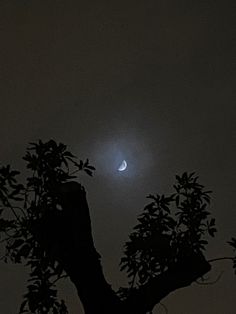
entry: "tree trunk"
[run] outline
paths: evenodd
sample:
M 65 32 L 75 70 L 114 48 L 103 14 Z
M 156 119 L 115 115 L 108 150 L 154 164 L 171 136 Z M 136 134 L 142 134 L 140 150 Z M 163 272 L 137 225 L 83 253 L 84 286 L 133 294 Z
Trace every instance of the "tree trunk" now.
M 193 254 L 177 264 L 171 269 L 169 269 L 132 292 L 125 301 L 121 301 L 112 289 L 105 279 L 100 261 L 100 257 L 95 248 L 93 241 L 89 211 L 84 188 L 79 184 L 75 182 L 64 183 L 60 188 L 58 192 L 62 209 L 55 218 L 55 215 L 51 221 L 47 217 L 47 223 L 50 228 L 44 228 L 46 235 L 45 241 L 40 241 L 54 258 L 60 262 L 76 288 L 86 314 L 145 314 L 149 312 L 166 296 L 177 289 L 191 285 L 196 279 L 202 276 L 210 270 L 210 266 L 202 255 Z M 50 233 L 45 230 L 51 230 Z

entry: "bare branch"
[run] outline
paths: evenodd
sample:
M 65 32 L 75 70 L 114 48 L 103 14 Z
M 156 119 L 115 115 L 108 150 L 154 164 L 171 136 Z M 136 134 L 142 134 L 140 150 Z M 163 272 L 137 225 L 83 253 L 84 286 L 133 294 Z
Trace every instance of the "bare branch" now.
M 234 257 L 222 257 L 220 258 L 216 258 L 209 260 L 206 261 L 209 263 L 211 263 L 217 261 L 225 260 L 229 260 L 233 261 Z

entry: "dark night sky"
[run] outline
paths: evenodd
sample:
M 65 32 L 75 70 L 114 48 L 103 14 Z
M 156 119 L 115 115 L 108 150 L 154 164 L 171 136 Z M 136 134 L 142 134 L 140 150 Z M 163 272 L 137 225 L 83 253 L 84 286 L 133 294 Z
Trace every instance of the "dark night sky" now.
M 192 0 L 110 1 L 56 1 L 0 0 L 0 69 L 1 159 L 3 163 L 10 162 L 22 170 L 23 164 L 20 159 L 28 142 L 36 140 L 54 138 L 67 144 L 75 154 L 82 158 L 88 157 L 97 169 L 94 179 L 81 178 L 87 187 L 95 240 L 98 250 L 103 256 L 102 260 L 107 278 L 115 288 L 125 283 L 125 276 L 119 274 L 118 263 L 121 256 L 122 246 L 135 222 L 136 216 L 146 203 L 145 196 L 150 193 L 171 191 L 174 175 L 183 171 L 197 171 L 208 188 L 214 191 L 211 209 L 216 217 L 219 233 L 209 247 L 208 258 L 231 254 L 224 243 L 232 236 L 236 236 L 235 167 L 235 79 L 236 51 L 235 46 L 236 6 L 235 1 Z M 219 262 L 208 278 L 213 281 L 223 270 L 223 276 L 217 284 L 202 287 L 197 285 L 176 292 L 163 301 L 171 314 L 231 314 L 235 313 L 236 303 L 235 299 L 236 283 L 229 264 Z M 24 293 L 25 271 L 22 266 L 2 265 L 0 271 L 1 280 L 0 291 L 0 308 L 2 314 L 14 314 Z M 77 310 L 78 302 L 73 287 L 67 282 L 61 289 L 71 308 L 70 314 L 83 314 Z M 129 165 L 127 172 L 121 174 L 116 171 L 117 165 L 124 157 Z M 161 307 L 157 307 L 155 313 L 165 313 Z

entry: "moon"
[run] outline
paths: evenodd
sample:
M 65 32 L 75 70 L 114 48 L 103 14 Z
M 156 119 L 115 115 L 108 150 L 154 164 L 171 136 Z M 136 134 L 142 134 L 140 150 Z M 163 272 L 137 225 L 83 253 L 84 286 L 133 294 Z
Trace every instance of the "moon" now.
M 127 163 L 124 159 L 118 169 L 118 171 L 122 171 L 126 170 L 127 166 Z

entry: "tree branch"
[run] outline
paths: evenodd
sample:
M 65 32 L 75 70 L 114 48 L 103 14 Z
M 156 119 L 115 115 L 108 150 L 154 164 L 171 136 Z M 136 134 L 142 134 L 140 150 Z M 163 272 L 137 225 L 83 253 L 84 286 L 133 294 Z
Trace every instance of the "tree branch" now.
M 209 260 L 208 259 L 208 263 L 211 263 L 217 261 L 225 260 L 229 260 L 233 261 L 234 259 L 234 257 L 219 257 L 221 258 L 216 258 Z
M 133 291 L 132 293 L 125 302 L 126 303 L 126 307 L 130 309 L 130 313 L 143 314 L 153 309 L 155 305 L 159 303 L 162 299 L 172 292 L 178 289 L 191 285 L 198 278 L 210 271 L 211 267 L 209 263 L 205 259 L 202 255 L 198 254 L 193 254 L 192 256 L 188 256 L 182 261 L 177 263 L 171 268 L 154 278 L 150 279 L 148 283 Z
M 58 211 L 57 215 L 46 216 L 43 223 L 43 235 L 40 240 L 51 255 L 61 264 L 73 283 L 75 284 L 86 314 L 145 314 L 152 311 L 153 307 L 157 304 L 170 293 L 176 290 L 190 285 L 198 278 L 202 276 L 211 269 L 210 265 L 201 254 L 186 255 L 183 259 L 158 276 L 152 279 L 147 283 L 137 289 L 133 289 L 129 297 L 125 300 L 121 301 L 112 289 L 105 279 L 100 261 L 100 257 L 95 248 L 93 241 L 89 211 L 84 188 L 79 184 L 75 182 L 68 182 L 60 187 L 58 193 L 61 195 L 59 200 L 62 207 L 62 211 Z
M 68 182 L 58 187 L 58 197 L 62 210 L 45 216 L 37 230 L 39 242 L 43 245 L 46 251 L 61 264 L 63 268 L 74 284 L 84 308 L 86 314 L 99 314 L 122 313 L 120 300 L 105 279 L 100 261 L 100 257 L 95 248 L 93 241 L 89 211 L 84 188 L 79 184 L 75 182 Z

